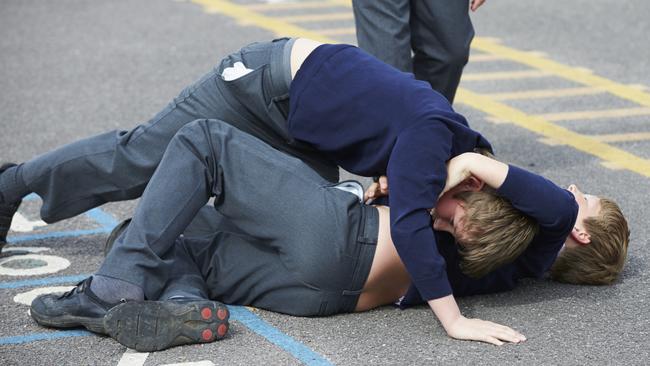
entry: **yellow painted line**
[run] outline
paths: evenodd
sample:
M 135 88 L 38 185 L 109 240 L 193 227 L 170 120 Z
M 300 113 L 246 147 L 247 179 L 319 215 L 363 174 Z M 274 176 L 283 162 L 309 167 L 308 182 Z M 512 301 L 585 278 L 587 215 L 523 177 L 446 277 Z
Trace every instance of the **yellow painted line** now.
M 347 20 L 354 19 L 352 12 L 346 11 L 348 12 L 338 13 L 315 14 L 297 15 L 287 16 L 281 17 L 277 17 L 278 20 L 290 23 L 309 22 L 325 21 L 340 20 Z
M 606 110 L 591 110 L 567 112 L 554 113 L 538 114 L 537 116 L 548 121 L 586 120 L 609 118 L 639 116 L 650 115 L 650 108 L 640 107 L 635 107 L 633 108 L 610 109 Z
M 494 54 L 490 54 L 485 53 L 481 54 L 470 54 L 469 60 L 470 64 L 472 62 L 487 62 L 504 60 L 507 58 Z
M 484 93 L 484 95 L 498 101 L 513 100 L 544 98 L 555 98 L 577 96 L 582 96 L 600 94 L 604 93 L 606 91 L 600 88 L 586 87 L 578 87 L 574 88 L 547 89 L 533 90 L 527 90 L 503 93 Z
M 566 79 L 585 85 L 604 89 L 608 92 L 624 99 L 632 101 L 646 107 L 650 107 L 650 94 L 630 86 L 598 76 L 586 70 L 561 64 L 541 56 L 537 56 L 529 53 L 513 49 L 482 37 L 476 37 L 472 43 L 472 47 L 480 51 L 499 55 L 537 69 L 545 71 Z
M 357 30 L 353 27 L 347 27 L 343 28 L 341 28 L 323 29 L 318 31 L 323 35 L 329 36 L 348 35 L 355 35 Z
M 624 142 L 641 141 L 645 141 L 650 140 L 650 132 L 637 132 L 635 133 L 614 134 L 598 135 L 592 135 L 591 137 L 599 141 L 611 143 L 612 142 Z
M 352 6 L 352 0 L 331 0 L 328 2 L 341 6 L 345 6 L 351 8 Z
M 301 27 L 293 25 L 275 18 L 263 15 L 252 11 L 246 7 L 223 0 L 190 0 L 191 2 L 202 6 L 206 12 L 213 13 L 219 13 L 234 18 L 244 24 L 251 24 L 263 29 L 273 32 L 277 36 L 303 37 L 308 38 L 325 43 L 338 43 L 337 41 L 324 36 L 314 31 L 310 31 Z
M 306 9 L 313 9 L 332 8 L 340 5 L 329 2 L 314 1 L 308 2 L 294 2 L 272 3 L 266 3 L 243 5 L 250 10 L 255 11 L 262 11 L 283 10 Z
M 570 146 L 580 151 L 590 154 L 608 162 L 609 166 L 617 166 L 640 174 L 646 177 L 650 177 L 650 160 L 644 159 L 620 149 L 609 145 L 591 137 L 574 132 L 566 128 L 556 125 L 541 117 L 530 115 L 480 94 L 472 92 L 464 88 L 459 88 L 456 97 L 456 101 L 489 114 L 500 120 L 506 121 L 534 132 L 561 144 Z
M 488 72 L 474 73 L 467 73 L 462 75 L 462 81 L 477 81 L 500 80 L 531 78 L 548 77 L 546 76 L 552 75 L 548 72 L 540 70 L 521 70 L 517 71 Z

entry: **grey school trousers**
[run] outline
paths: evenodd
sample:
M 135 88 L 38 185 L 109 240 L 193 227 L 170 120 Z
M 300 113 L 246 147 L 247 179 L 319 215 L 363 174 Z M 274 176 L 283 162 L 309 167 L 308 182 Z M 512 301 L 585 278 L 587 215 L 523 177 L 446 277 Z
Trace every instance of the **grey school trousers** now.
M 445 96 L 452 103 L 464 68 L 468 60 L 470 45 L 474 35 L 474 31 L 468 11 L 468 0 L 394 0 L 388 1 L 366 0 L 353 0 L 353 6 L 359 47 L 389 64 L 405 72 L 413 72 L 417 79 L 430 82 L 432 88 Z
M 328 180 L 338 181 L 338 167 L 306 144 L 294 140 L 288 135 L 286 123 L 289 108 L 290 64 L 290 46 L 292 41 L 285 38 L 268 42 L 251 44 L 226 57 L 212 70 L 192 85 L 186 88 L 160 112 L 149 121 L 130 130 L 113 131 L 74 142 L 30 160 L 3 173 L 5 179 L 0 179 L 0 188 L 6 197 L 12 197 L 16 200 L 26 193 L 35 191 L 43 200 L 41 216 L 44 221 L 51 223 L 77 215 L 107 202 L 132 199 L 140 196 L 157 166 L 169 142 L 179 129 L 196 119 L 218 119 L 255 136 L 277 149 L 298 157 Z M 248 68 L 255 71 L 235 80 L 225 81 L 221 76 L 225 68 L 233 66 L 235 62 L 241 62 Z
M 248 305 L 293 315 L 306 316 L 326 315 L 353 311 L 372 264 L 378 233 L 378 213 L 375 207 L 362 205 L 356 195 L 337 189 L 300 160 L 271 148 L 260 140 L 220 120 L 196 120 L 181 128 L 171 140 L 137 207 L 131 223 L 118 239 L 97 274 L 130 282 L 143 288 L 146 298 L 153 299 L 179 294 L 217 299 L 226 303 Z M 212 234 L 202 238 L 181 235 L 212 196 L 217 213 Z

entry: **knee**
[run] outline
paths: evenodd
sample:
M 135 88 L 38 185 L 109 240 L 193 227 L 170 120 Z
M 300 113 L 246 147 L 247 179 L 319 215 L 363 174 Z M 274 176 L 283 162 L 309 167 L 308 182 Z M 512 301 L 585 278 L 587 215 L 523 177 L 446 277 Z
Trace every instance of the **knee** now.
M 419 60 L 428 62 L 426 63 L 434 62 L 437 64 L 444 65 L 444 67 L 461 68 L 467 64 L 469 56 L 469 45 L 455 44 L 451 44 L 439 50 L 432 50 L 433 52 L 428 51 L 426 48 L 418 49 L 414 49 L 416 63 Z
M 177 145 L 175 144 L 181 143 L 181 145 L 190 145 L 195 146 L 200 144 L 204 140 L 205 132 L 207 128 L 207 119 L 198 119 L 186 124 L 178 130 L 172 138 L 170 142 L 170 146 Z
M 178 130 L 174 137 L 175 140 L 180 140 L 196 142 L 199 141 L 204 141 L 207 136 L 221 134 L 221 131 L 226 131 L 230 128 L 233 128 L 228 124 L 220 120 L 212 119 L 198 119 L 186 124 Z
M 236 128 L 221 120 L 213 119 L 198 119 L 186 124 L 180 128 L 172 139 L 171 145 L 180 146 L 196 151 L 202 151 L 204 152 L 209 150 L 213 152 L 219 151 L 239 132 Z
M 470 49 L 469 45 L 465 45 L 459 44 L 461 45 L 455 45 L 450 47 L 447 51 L 447 56 L 445 62 L 448 65 L 452 67 L 463 67 L 467 64 L 469 56 Z

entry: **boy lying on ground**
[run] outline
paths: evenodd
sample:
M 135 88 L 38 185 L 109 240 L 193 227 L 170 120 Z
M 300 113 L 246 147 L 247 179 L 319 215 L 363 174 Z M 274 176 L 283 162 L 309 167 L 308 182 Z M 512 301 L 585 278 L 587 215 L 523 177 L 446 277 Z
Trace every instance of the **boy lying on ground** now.
M 180 177 L 172 182 L 160 180 L 155 172 L 131 222 L 118 237 L 97 275 L 115 278 L 132 285 L 111 287 L 111 300 L 91 289 L 92 276 L 64 296 L 44 295 L 33 301 L 31 314 L 40 324 L 62 327 L 83 325 L 94 331 L 108 334 L 124 345 L 142 351 L 160 350 L 178 344 L 207 342 L 224 337 L 227 329 L 227 309 L 219 302 L 252 306 L 293 315 L 320 316 L 370 309 L 399 301 L 407 292 L 412 281 L 391 240 L 388 207 L 363 205 L 360 197 L 324 180 L 303 162 L 276 151 L 255 138 L 218 121 L 199 121 L 182 128 L 171 142 L 157 170 L 175 170 Z M 604 199 L 584 195 L 573 185 L 566 192 L 544 178 L 478 154 L 467 153 L 450 160 L 446 190 L 439 200 L 429 225 L 457 236 L 460 247 L 441 240 L 437 247 L 447 260 L 447 274 L 457 296 L 511 289 L 519 277 L 542 275 L 553 263 L 558 252 L 581 251 L 580 245 L 606 245 L 611 255 L 597 268 L 582 268 L 609 282 L 621 271 L 627 247 L 627 225 L 619 210 Z M 160 215 L 151 223 L 148 213 L 162 211 L 170 220 L 191 206 L 200 208 L 214 195 L 216 211 L 212 211 L 210 235 L 199 237 L 190 234 L 175 238 L 173 246 L 155 242 L 154 247 L 145 248 L 132 239 L 132 229 L 142 224 L 157 233 Z M 495 344 L 524 341 L 525 337 L 512 329 L 491 322 L 465 318 L 457 312 L 447 333 L 454 338 L 480 340 Z M 484 251 L 500 251 L 506 259 L 495 268 L 485 262 Z M 156 278 L 140 277 L 137 268 L 155 263 L 160 269 Z M 134 288 L 156 295 L 162 301 L 143 301 L 142 293 L 133 300 Z M 598 239 L 588 229 L 603 226 L 612 236 Z M 401 306 L 416 304 L 422 299 L 401 299 Z M 499 196 L 481 191 L 484 184 L 494 189 Z M 472 323 L 472 327 L 453 327 L 464 322 Z M 150 260 L 161 252 L 159 264 Z M 472 278 L 462 270 L 481 277 Z M 121 304 L 119 299 L 132 299 Z

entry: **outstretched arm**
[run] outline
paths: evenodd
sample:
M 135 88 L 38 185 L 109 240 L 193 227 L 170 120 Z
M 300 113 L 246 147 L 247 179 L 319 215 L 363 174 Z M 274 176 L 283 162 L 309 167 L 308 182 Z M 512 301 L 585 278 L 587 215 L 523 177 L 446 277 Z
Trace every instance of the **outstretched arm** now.
M 462 316 L 454 298 L 446 275 L 444 258 L 438 252 L 428 210 L 436 204 L 438 195 L 445 185 L 446 172 L 445 161 L 451 150 L 449 131 L 439 124 L 423 123 L 412 126 L 401 134 L 395 144 L 388 164 L 387 175 L 392 184 L 391 193 L 391 235 L 397 251 L 421 297 L 426 300 L 450 337 L 461 339 L 483 341 L 499 345 L 503 341 L 518 342 L 525 339 L 522 335 L 509 328 L 492 323 L 474 319 L 468 319 Z M 437 140 L 436 144 L 430 143 Z M 412 288 L 409 292 L 416 290 Z
M 449 295 L 445 297 L 427 301 L 430 307 L 438 318 L 449 336 L 456 339 L 481 341 L 497 345 L 503 345 L 503 341 L 517 343 L 521 342 L 526 340 L 525 336 L 509 327 L 488 321 L 466 318 L 461 314 L 453 295 Z

